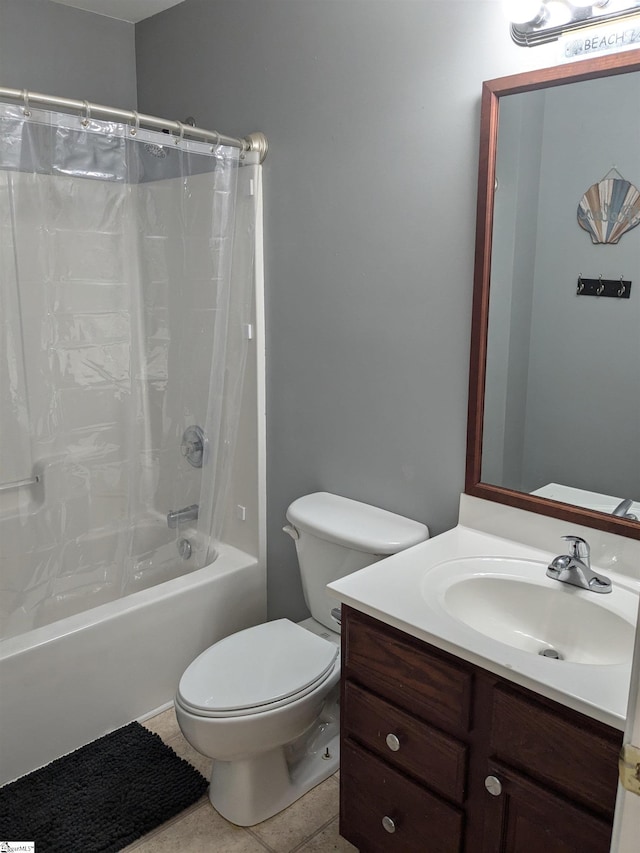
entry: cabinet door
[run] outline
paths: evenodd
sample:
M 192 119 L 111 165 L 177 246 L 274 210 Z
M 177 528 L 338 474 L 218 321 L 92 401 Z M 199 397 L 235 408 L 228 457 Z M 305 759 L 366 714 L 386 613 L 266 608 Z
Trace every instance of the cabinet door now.
M 533 779 L 542 787 L 557 790 L 567 798 L 605 817 L 613 818 L 617 786 L 617 768 L 618 756 L 622 743 L 622 733 L 594 720 L 590 720 L 568 709 L 547 707 L 514 686 L 501 684 L 493 692 L 491 732 L 491 757 Z
M 596 816 L 500 764 L 491 762 L 487 773 L 500 781 L 501 793 L 492 796 L 487 790 L 483 853 L 578 853 L 608 853 L 611 839 L 611 826 Z

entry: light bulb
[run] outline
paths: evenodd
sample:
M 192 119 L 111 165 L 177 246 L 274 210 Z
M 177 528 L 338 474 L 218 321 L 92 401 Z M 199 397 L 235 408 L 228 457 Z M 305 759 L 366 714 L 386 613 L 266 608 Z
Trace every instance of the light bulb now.
M 537 19 L 540 17 L 543 7 L 541 0 L 503 0 L 503 9 L 506 16 L 511 23 L 520 24 L 528 23 Z
M 567 4 L 561 0 L 551 0 L 546 5 L 546 25 L 549 27 L 557 27 L 571 22 L 573 16 L 571 10 Z
M 607 11 L 613 12 L 632 11 L 635 7 L 639 5 L 638 2 L 629 2 L 629 0 L 609 0 L 608 4 L 601 3 L 597 3 L 598 6 L 608 6 Z
M 634 4 L 630 4 L 627 2 L 616 2 L 616 0 L 594 0 L 592 7 L 591 14 L 594 18 L 605 15 L 615 14 L 620 12 L 633 11 Z

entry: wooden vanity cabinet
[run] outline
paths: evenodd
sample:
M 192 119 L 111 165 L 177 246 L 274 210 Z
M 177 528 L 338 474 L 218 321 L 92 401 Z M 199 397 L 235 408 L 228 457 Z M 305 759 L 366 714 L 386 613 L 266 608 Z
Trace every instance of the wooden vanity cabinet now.
M 617 785 L 617 756 L 622 743 L 622 733 L 533 693 L 343 605 L 341 719 L 340 833 L 363 853 L 571 853 L 608 853 Z

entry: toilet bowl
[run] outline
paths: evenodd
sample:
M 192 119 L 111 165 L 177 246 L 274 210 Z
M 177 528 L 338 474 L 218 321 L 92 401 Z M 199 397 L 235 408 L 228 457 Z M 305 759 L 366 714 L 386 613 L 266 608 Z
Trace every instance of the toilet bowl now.
M 251 826 L 276 814 L 335 772 L 339 765 L 339 699 L 340 656 L 338 625 L 330 616 L 332 602 L 325 584 L 429 537 L 424 525 L 358 502 L 323 492 L 301 497 L 288 508 L 286 530 L 295 540 L 306 602 L 313 616 L 298 624 L 284 618 L 240 631 L 214 644 L 193 661 L 182 676 L 175 699 L 176 718 L 186 739 L 197 751 L 213 759 L 209 797 L 216 810 L 229 821 L 242 826 Z
M 337 643 L 285 618 L 239 632 L 214 645 L 193 662 L 181 680 L 175 703 L 177 719 L 185 737 L 199 753 L 215 759 L 209 792 L 210 801 L 226 819 L 241 826 L 253 825 L 279 812 L 338 769 L 339 758 L 338 735 L 339 728 L 338 691 L 340 671 L 340 657 Z M 232 673 L 233 677 L 226 680 L 224 673 Z M 214 681 L 207 677 L 216 672 Z

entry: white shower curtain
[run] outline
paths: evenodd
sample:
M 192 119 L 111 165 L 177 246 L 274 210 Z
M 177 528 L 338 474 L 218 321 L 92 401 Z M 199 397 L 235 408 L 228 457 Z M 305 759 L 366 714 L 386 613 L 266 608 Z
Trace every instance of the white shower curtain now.
M 226 510 L 226 489 L 238 420 L 252 298 L 255 207 L 238 194 L 239 150 L 85 117 L 0 104 L 0 426 L 2 435 L 0 455 L 0 612 L 7 634 L 18 633 L 194 569 L 212 560 Z M 184 429 L 197 423 L 208 439 L 203 468 L 192 468 L 180 452 Z M 185 534 L 184 525 L 169 531 L 166 513 L 194 504 L 200 507 L 196 536 L 189 526 L 190 559 L 176 547 Z

